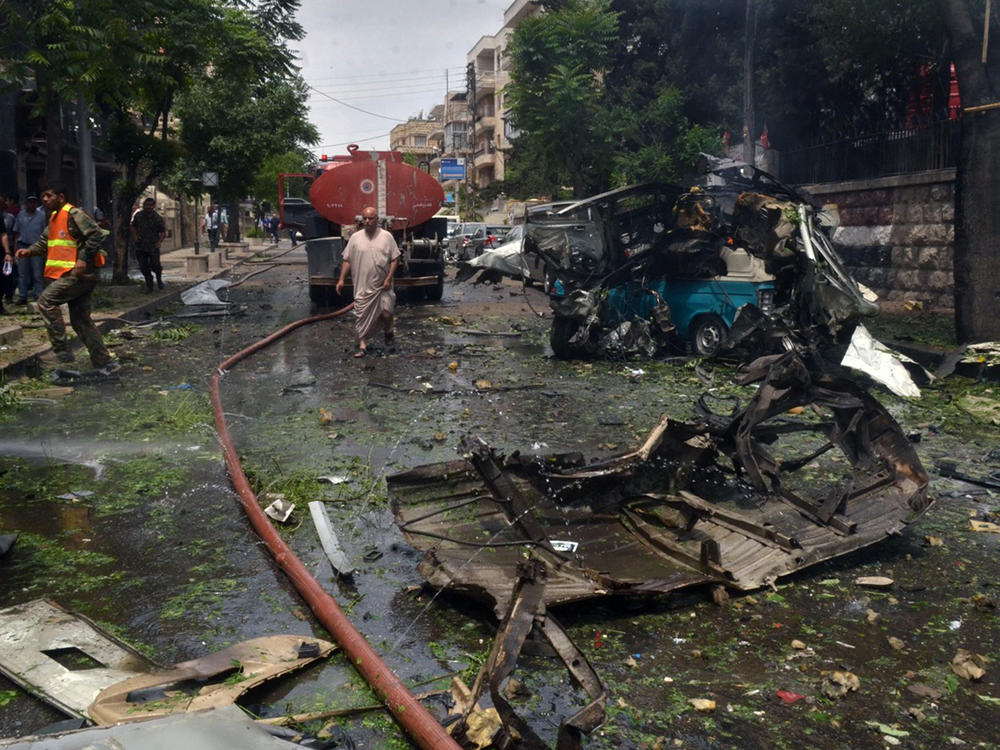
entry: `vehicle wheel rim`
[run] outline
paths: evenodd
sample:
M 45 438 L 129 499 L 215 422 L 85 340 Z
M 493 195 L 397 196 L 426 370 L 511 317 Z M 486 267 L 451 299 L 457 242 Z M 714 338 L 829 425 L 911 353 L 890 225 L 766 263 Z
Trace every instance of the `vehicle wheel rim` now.
M 721 332 L 717 325 L 712 324 L 702 327 L 698 334 L 698 345 L 701 350 L 707 352 L 715 352 L 719 347 L 722 340 Z

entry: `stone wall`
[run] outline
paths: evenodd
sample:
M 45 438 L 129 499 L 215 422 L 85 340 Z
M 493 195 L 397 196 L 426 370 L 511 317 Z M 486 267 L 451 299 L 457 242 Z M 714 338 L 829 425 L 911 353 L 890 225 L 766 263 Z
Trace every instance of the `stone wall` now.
M 872 180 L 802 186 L 820 203 L 838 205 L 840 224 L 834 235 L 838 249 L 858 280 L 878 293 L 883 302 L 892 306 L 911 300 L 922 302 L 926 308 L 953 310 L 954 169 L 950 169 Z

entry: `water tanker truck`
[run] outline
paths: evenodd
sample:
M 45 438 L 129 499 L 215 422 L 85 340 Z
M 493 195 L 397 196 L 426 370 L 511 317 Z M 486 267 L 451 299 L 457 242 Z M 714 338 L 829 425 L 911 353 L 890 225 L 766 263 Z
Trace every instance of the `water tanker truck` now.
M 443 242 L 446 236 L 447 220 L 435 217 L 444 198 L 443 188 L 428 172 L 406 163 L 401 153 L 392 151 L 363 151 L 353 143 L 346 154 L 321 161 L 312 174 L 279 174 L 281 226 L 304 237 L 307 248 L 310 298 L 317 305 L 338 305 L 351 299 L 352 287 L 345 287 L 343 300 L 336 294 L 335 287 L 340 271 L 343 250 L 350 233 L 358 228 L 362 209 L 372 205 L 378 212 L 382 226 L 392 232 L 403 254 L 393 280 L 399 300 L 416 299 L 440 300 L 443 292 L 444 272 Z

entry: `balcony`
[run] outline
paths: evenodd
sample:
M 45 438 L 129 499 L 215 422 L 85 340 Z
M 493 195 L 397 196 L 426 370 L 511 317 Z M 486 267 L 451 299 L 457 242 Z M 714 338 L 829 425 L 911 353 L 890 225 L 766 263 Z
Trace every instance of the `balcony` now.
M 475 152 L 473 160 L 473 167 L 477 170 L 487 166 L 493 167 L 495 159 L 495 153 L 493 147 Z
M 477 97 L 485 93 L 492 93 L 495 91 L 496 77 L 494 71 L 477 71 L 475 80 Z
M 496 126 L 496 118 L 492 115 L 485 115 L 476 117 L 476 130 L 478 134 L 488 131 L 493 131 Z

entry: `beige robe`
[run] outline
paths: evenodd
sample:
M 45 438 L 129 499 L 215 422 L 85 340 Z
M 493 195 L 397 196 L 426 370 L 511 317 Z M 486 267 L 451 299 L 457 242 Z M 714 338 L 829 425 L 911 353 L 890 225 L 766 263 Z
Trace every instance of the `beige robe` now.
M 371 240 L 363 229 L 352 234 L 344 251 L 344 258 L 348 261 L 354 290 L 354 310 L 356 317 L 355 327 L 359 340 L 363 341 L 382 325 L 381 312 L 393 313 L 396 299 L 393 289 L 383 290 L 382 286 L 388 274 L 392 261 L 399 258 L 401 253 L 391 233 L 380 228 Z

